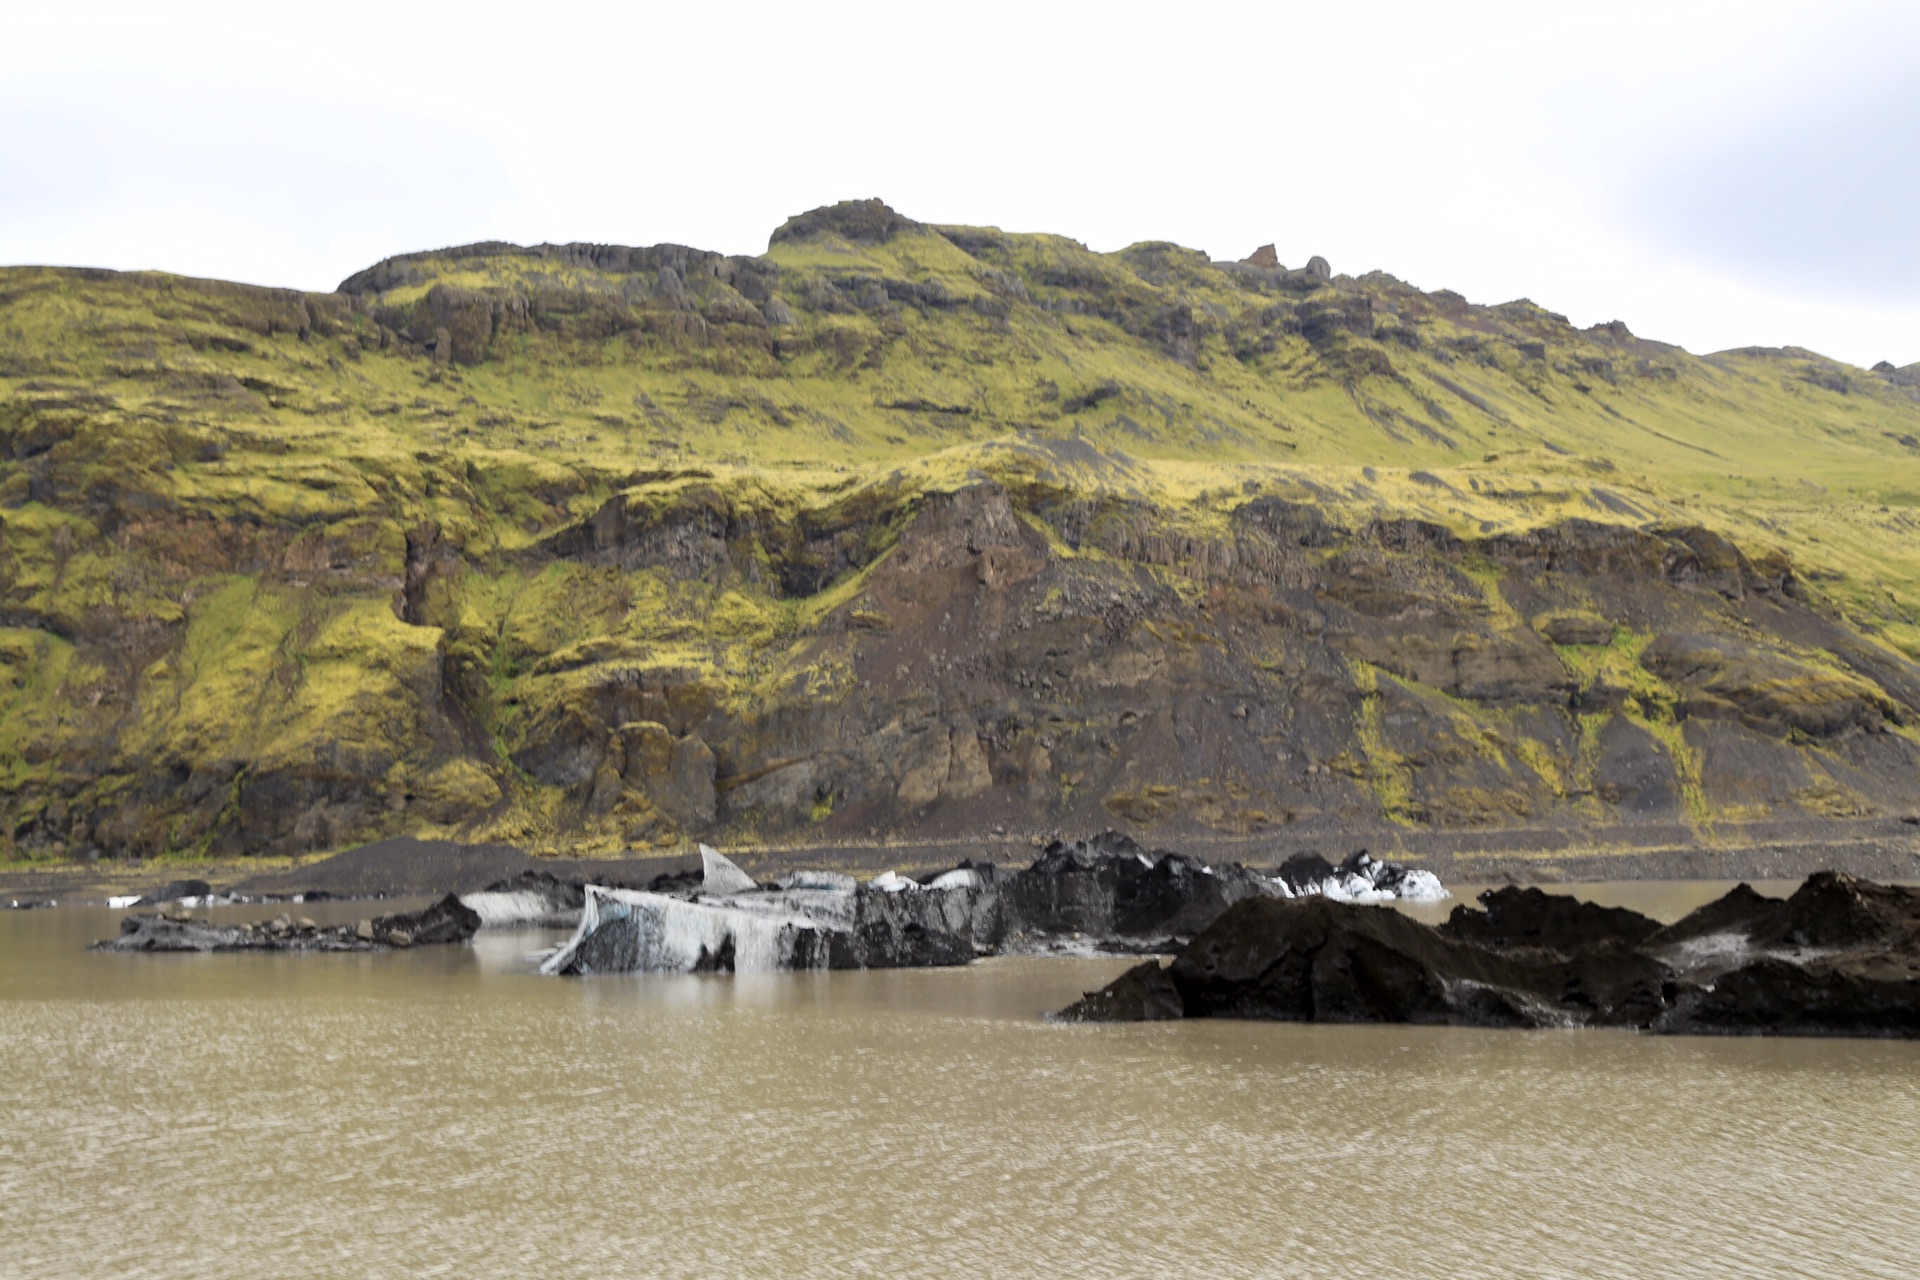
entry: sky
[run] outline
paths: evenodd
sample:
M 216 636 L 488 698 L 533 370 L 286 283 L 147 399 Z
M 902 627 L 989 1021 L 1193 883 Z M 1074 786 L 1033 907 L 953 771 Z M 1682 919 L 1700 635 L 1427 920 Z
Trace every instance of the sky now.
M 785 217 L 839 199 L 878 196 L 918 220 L 1062 233 L 1102 251 L 1163 239 L 1237 259 L 1270 241 L 1288 266 L 1319 254 L 1353 275 L 1374 269 L 1490 304 L 1525 296 L 1584 325 L 1613 320 L 1695 351 L 1798 344 L 1859 365 L 1920 363 L 1920 3 L 1785 0 L 1592 4 L 1282 3 L 784 3 L 442 4 L 332 0 L 323 5 L 0 0 L 9 54 L 0 87 L 0 262 L 143 268 L 321 290 L 389 254 L 481 240 L 664 243 L 756 254 Z

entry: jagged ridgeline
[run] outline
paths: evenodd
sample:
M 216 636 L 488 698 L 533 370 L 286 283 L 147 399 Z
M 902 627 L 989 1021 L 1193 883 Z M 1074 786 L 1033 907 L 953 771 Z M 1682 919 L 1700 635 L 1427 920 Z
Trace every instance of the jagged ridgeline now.
M 1863 371 L 1790 348 L 1696 357 L 1611 324 L 1583 331 L 1528 301 L 1487 308 L 1392 279 L 1282 266 L 1269 248 L 1240 263 L 1161 243 L 1101 255 L 1065 238 L 914 223 L 875 200 L 795 217 L 758 258 L 662 247 L 480 245 L 389 259 L 322 295 L 144 274 L 29 268 L 0 270 L 0 844 L 12 856 L 295 853 L 408 831 L 599 851 L 704 838 L 802 843 L 985 837 L 1119 824 L 1159 841 L 1364 839 L 1521 844 L 1576 830 L 1628 845 L 1728 841 L 1748 831 L 1861 830 L 1912 810 L 1920 771 L 1920 367 Z

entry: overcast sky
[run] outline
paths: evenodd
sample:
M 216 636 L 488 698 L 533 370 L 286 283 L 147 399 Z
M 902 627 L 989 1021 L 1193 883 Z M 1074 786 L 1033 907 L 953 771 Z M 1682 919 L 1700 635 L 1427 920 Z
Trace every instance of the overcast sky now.
M 7 70 L 0 84 L 0 262 L 145 268 L 320 289 L 391 253 L 483 239 L 676 243 L 753 254 L 785 216 L 838 199 L 880 195 L 909 217 L 1063 233 L 1103 250 L 1163 238 L 1236 259 L 1271 241 L 1288 266 L 1322 253 L 1341 271 L 1387 270 L 1426 289 L 1452 288 L 1481 303 L 1528 296 L 1584 325 L 1612 319 L 1701 352 L 1748 344 L 1801 344 L 1858 364 L 1920 362 L 1920 3 L 1771 0 L 1595 4 L 1281 3 L 731 3 L 317 4 L 13 3 L 4 21 Z

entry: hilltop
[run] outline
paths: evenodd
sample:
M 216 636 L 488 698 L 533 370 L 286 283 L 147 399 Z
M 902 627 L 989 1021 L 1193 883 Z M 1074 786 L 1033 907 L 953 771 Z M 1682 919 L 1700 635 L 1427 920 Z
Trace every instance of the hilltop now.
M 739 843 L 986 842 L 1116 823 L 1148 839 L 1291 847 L 1724 847 L 1747 840 L 1903 839 L 1920 756 L 1920 366 L 1860 370 L 1793 347 L 1694 355 L 1612 323 L 1583 330 L 1528 300 L 1488 306 L 1314 260 L 1289 270 L 1268 247 L 1238 262 L 1159 242 L 1102 255 L 1063 237 L 921 223 L 867 200 L 794 217 L 756 258 L 674 247 L 483 244 L 389 258 L 322 295 L 134 272 L 0 268 L 0 850 L 24 858 L 297 854 L 408 832 L 579 853 L 674 848 L 693 835 Z

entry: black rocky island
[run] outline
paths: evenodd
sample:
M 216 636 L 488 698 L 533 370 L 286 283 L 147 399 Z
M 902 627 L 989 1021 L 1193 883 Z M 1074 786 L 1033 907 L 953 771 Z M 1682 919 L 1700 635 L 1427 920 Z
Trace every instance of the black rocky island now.
M 1458 907 L 1444 925 L 1428 926 L 1396 911 L 1317 898 L 1245 900 L 1230 907 L 1165 966 L 1146 961 L 1060 1013 L 1068 1021 L 1108 1022 L 1215 1017 L 1317 1022 L 1393 1022 L 1489 1027 L 1622 1027 L 1674 1034 L 1758 1034 L 1905 1037 L 1920 1035 L 1920 891 L 1821 871 L 1786 900 L 1763 897 L 1744 884 L 1668 927 L 1632 911 L 1602 907 L 1535 889 L 1504 888 L 1481 895 L 1481 910 Z

